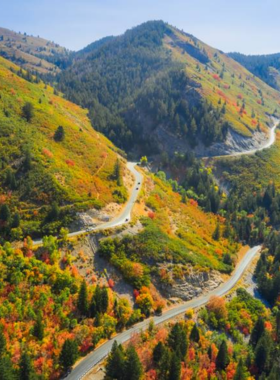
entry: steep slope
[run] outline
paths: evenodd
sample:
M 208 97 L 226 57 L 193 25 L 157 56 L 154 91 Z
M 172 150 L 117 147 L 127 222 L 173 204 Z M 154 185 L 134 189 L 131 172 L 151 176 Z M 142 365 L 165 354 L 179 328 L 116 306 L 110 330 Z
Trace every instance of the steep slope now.
M 25 33 L 22 34 L 0 27 L 0 55 L 12 61 L 25 69 L 42 74 L 52 74 L 54 75 L 60 71 L 60 68 L 64 66 L 71 53 L 66 49 L 53 42 L 44 39 L 39 37 L 29 36 Z
M 250 55 L 248 56 L 243 54 L 237 53 L 229 53 L 228 55 L 235 60 L 245 67 L 251 72 L 272 87 L 280 91 L 280 53 L 268 55 Z
M 276 114 L 279 106 L 280 95 L 222 52 L 208 46 L 194 37 L 160 21 L 146 23 L 126 32 L 124 35 L 103 41 L 99 49 L 94 45 L 91 53 L 89 47 L 85 53 L 78 53 L 71 66 L 62 73 L 59 79 L 59 87 L 71 99 L 88 108 L 95 127 L 109 136 L 117 145 L 130 151 L 135 144 L 144 152 L 166 151 L 170 153 L 177 151 L 184 151 L 197 144 L 197 154 L 203 154 L 208 150 L 203 147 L 233 139 L 237 142 L 239 138 L 250 140 L 254 138 L 260 145 L 265 139 L 268 126 L 270 122 L 268 114 Z M 217 149 L 224 150 L 219 145 Z
M 55 202 L 64 206 L 74 204 L 85 207 L 96 206 L 100 207 L 116 199 L 114 192 L 118 189 L 123 192 L 124 188 L 122 184 L 117 185 L 117 179 L 113 176 L 114 168 L 118 158 L 117 149 L 102 135 L 93 129 L 87 117 L 86 111 L 54 94 L 52 88 L 41 83 L 32 83 L 17 75 L 20 69 L 7 60 L 0 58 L 0 122 L 1 126 L 0 133 L 1 162 L 0 169 L 1 203 L 7 202 L 12 210 L 18 209 L 24 219 L 34 222 L 43 220 L 46 210 L 39 207 Z

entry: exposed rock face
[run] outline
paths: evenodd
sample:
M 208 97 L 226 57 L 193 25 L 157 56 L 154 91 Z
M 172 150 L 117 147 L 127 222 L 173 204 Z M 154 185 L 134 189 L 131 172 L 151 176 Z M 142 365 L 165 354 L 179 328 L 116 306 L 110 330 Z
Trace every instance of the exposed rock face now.
M 138 116 L 143 128 L 141 132 L 142 137 L 143 136 L 151 135 L 151 143 L 153 147 L 152 151 L 155 153 L 165 152 L 171 157 L 175 152 L 177 153 L 184 154 L 192 149 L 197 157 L 209 157 L 220 156 L 260 149 L 265 146 L 269 139 L 269 134 L 262 131 L 256 131 L 249 137 L 244 136 L 229 128 L 225 141 L 215 143 L 209 146 L 205 146 L 201 141 L 192 141 L 188 138 L 179 137 L 170 130 L 170 129 L 163 125 L 159 125 L 155 128 L 151 119 L 143 114 Z
M 235 131 L 230 128 L 225 141 L 220 143 L 216 143 L 209 147 L 208 148 L 200 144 L 197 145 L 194 151 L 198 157 L 225 155 L 227 155 L 239 152 L 243 152 L 262 148 L 267 141 L 268 137 L 266 133 L 259 131 L 255 131 L 251 137 L 246 137 L 239 134 Z
M 167 284 L 157 281 L 157 285 L 160 289 L 163 295 L 167 298 L 172 298 L 177 297 L 185 301 L 186 301 L 210 291 L 218 287 L 223 281 L 218 271 L 196 271 L 191 267 L 189 267 L 189 273 L 185 275 L 180 279 L 176 279 L 172 278 L 171 283 Z

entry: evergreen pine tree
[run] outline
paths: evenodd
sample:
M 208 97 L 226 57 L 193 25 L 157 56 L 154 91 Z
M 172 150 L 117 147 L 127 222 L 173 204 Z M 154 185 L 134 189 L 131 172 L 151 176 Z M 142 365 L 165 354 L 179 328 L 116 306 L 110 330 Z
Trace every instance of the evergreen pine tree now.
M 6 340 L 5 336 L 3 332 L 3 325 L 0 325 L 0 357 L 5 354 L 6 350 Z
M 158 364 L 161 360 L 163 356 L 165 349 L 165 348 L 162 342 L 159 342 L 155 347 L 153 351 L 153 359 L 156 364 Z
M 54 136 L 54 140 L 57 142 L 60 142 L 64 140 L 65 138 L 65 132 L 63 127 L 61 126 L 59 126 L 55 132 Z
M 254 347 L 256 347 L 257 344 L 263 333 L 265 329 L 264 325 L 264 321 L 262 317 L 259 317 L 254 326 L 252 330 L 249 343 Z
M 9 206 L 6 204 L 2 204 L 0 208 L 0 220 L 4 222 L 9 222 L 11 218 L 11 214 Z
M 28 149 L 25 153 L 25 155 L 23 163 L 24 170 L 27 171 L 31 169 L 32 163 L 32 159 L 31 154 L 29 150 Z
M 216 366 L 218 370 L 225 370 L 228 365 L 230 361 L 228 353 L 227 344 L 225 340 L 223 340 L 221 344 L 217 355 L 216 362 Z
M 108 308 L 109 302 L 109 298 L 107 289 L 104 287 L 103 289 L 102 287 L 101 296 L 101 303 L 100 308 L 102 313 L 106 313 L 106 312 Z
M 19 365 L 19 380 L 33 380 L 35 377 L 35 375 L 33 367 L 29 354 L 25 351 L 22 352 Z
M 140 380 L 142 375 L 143 371 L 142 365 L 136 352 L 134 347 L 130 345 L 126 351 L 125 370 L 125 375 L 124 379 L 127 380 Z
M 51 222 L 57 220 L 59 217 L 60 212 L 58 204 L 55 202 L 53 203 L 52 203 L 51 207 L 48 213 L 47 218 L 46 217 L 47 222 Z
M 246 375 L 246 370 L 243 364 L 243 362 L 242 358 L 240 358 L 237 366 L 235 374 L 233 380 L 246 380 L 247 376 Z
M 271 366 L 272 357 L 273 343 L 272 339 L 270 335 L 267 331 L 264 331 L 260 339 L 259 339 L 255 349 L 255 364 L 259 370 L 259 373 L 265 372 L 268 373 Z
M 190 336 L 190 340 L 197 343 L 199 342 L 200 336 L 199 331 L 196 324 L 195 323 L 191 331 Z
M 13 365 L 11 361 L 10 357 L 6 356 L 0 356 L 0 380 L 16 380 L 15 369 L 14 371 Z
M 214 240 L 218 241 L 220 238 L 220 225 L 219 221 L 218 221 L 214 232 L 212 236 Z
M 182 327 L 179 323 L 176 323 L 172 328 L 168 338 L 168 343 L 173 352 L 177 352 L 176 353 L 180 360 L 184 360 L 186 355 L 187 349 L 187 338 L 185 330 Z
M 87 289 L 87 285 L 85 280 L 83 280 L 80 287 L 78 297 L 77 307 L 82 316 L 86 316 L 88 312 L 88 298 Z
M 280 369 L 278 364 L 274 364 L 271 371 L 270 372 L 268 378 L 267 376 L 267 380 L 279 380 L 280 378 Z
M 230 222 L 227 218 L 226 223 L 223 235 L 225 239 L 226 237 L 228 240 L 231 236 L 232 234 L 231 225 L 230 227 Z
M 26 102 L 24 106 L 22 107 L 22 111 L 24 118 L 28 121 L 26 122 L 30 122 L 34 115 L 34 108 L 32 103 L 28 102 Z
M 181 376 L 181 362 L 179 357 L 178 359 L 178 357 L 175 352 L 174 352 L 171 357 L 170 369 L 169 374 L 168 380 L 180 380 Z
M 67 369 L 71 367 L 74 364 L 78 357 L 78 346 L 76 341 L 71 339 L 66 339 L 62 347 L 59 358 L 60 365 L 61 365 L 63 369 Z
M 113 178 L 117 181 L 117 185 L 120 186 L 122 185 L 121 171 L 121 167 L 119 159 L 117 159 L 114 167 Z
M 125 357 L 123 347 L 120 345 L 118 345 L 117 341 L 114 341 L 111 352 L 108 357 L 105 370 L 106 374 L 106 378 L 115 379 L 120 380 L 124 378 L 125 368 Z
M 13 228 L 18 228 L 20 225 L 20 216 L 18 212 L 16 212 L 13 216 L 11 226 Z
M 40 312 L 37 316 L 33 329 L 33 335 L 36 337 L 41 341 L 44 337 L 44 325 L 42 320 L 42 316 Z

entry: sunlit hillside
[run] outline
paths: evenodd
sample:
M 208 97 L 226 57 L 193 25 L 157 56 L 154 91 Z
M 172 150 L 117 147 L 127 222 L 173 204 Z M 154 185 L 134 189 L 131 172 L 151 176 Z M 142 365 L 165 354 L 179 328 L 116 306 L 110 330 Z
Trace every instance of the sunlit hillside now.
M 36 84 L 32 78 L 33 83 L 22 78 L 24 72 L 19 71 L 18 67 L 1 57 L 0 62 L 0 90 L 1 96 L 0 105 L 1 169 L 0 173 L 1 193 L 1 202 L 8 202 L 12 209 L 17 208 L 23 213 L 35 210 L 37 214 L 41 206 L 49 206 L 53 201 L 61 205 L 74 204 L 87 207 L 94 206 L 102 206 L 115 199 L 113 193 L 116 188 L 116 182 L 112 175 L 118 157 L 114 145 L 93 129 L 87 117 L 87 111 L 65 100 L 60 96 L 54 94 L 54 90 L 41 82 Z M 63 131 L 63 136 L 57 136 L 60 127 Z M 28 217 L 34 220 L 34 215 Z
M 253 75 L 242 66 L 222 52 L 209 46 L 192 36 L 181 32 L 174 28 L 171 28 L 174 33 L 164 38 L 164 46 L 170 49 L 172 52 L 173 59 L 178 60 L 186 65 L 186 71 L 187 75 L 201 85 L 198 89 L 202 96 L 212 102 L 215 107 L 222 107 L 225 102 L 226 111 L 224 117 L 236 131 L 246 136 L 251 136 L 253 131 L 257 128 L 264 130 L 270 122 L 268 115 L 279 113 L 280 98 L 280 94 L 258 78 Z

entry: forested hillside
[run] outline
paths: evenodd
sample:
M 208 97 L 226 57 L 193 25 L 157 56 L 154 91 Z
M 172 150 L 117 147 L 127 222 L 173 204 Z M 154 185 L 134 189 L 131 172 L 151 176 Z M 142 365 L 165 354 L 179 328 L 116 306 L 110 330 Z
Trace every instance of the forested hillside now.
M 228 55 L 235 60 L 248 69 L 252 73 L 257 76 L 269 85 L 278 90 L 280 90 L 280 53 L 276 54 L 266 55 L 249 55 L 247 56 L 243 54 L 237 53 L 229 53 Z
M 93 45 L 78 53 L 72 63 L 58 78 L 58 85 L 68 98 L 89 109 L 89 114 L 95 128 L 103 132 L 119 146 L 129 151 L 135 146 L 150 153 L 169 149 L 171 154 L 178 150 L 185 150 L 201 141 L 206 145 L 225 140 L 228 130 L 233 130 L 244 136 L 252 137 L 255 131 L 266 131 L 270 121 L 268 115 L 277 114 L 280 98 L 279 94 L 223 53 L 208 46 L 194 37 L 160 21 L 146 23 L 128 31 L 122 36 L 109 38 Z
M 262 379 L 267 380 L 278 380 L 280 375 L 279 367 L 275 357 L 278 353 L 280 318 L 279 310 L 270 311 L 261 303 L 240 287 L 233 298 L 227 302 L 221 298 L 213 296 L 207 305 L 198 311 L 188 310 L 184 319 L 161 326 L 156 326 L 151 322 L 148 330 L 134 337 L 129 346 L 125 348 L 115 342 L 106 363 L 105 370 L 105 379 L 128 380 L 132 378 L 136 380 L 190 380 L 194 379 L 205 380 L 213 379 L 244 380 Z
M 10 234 L 11 227 L 20 239 L 21 231 L 17 229 L 21 226 L 25 234 L 39 232 L 43 224 L 49 224 L 49 231 L 55 232 L 61 223 L 67 224 L 67 216 L 71 210 L 72 205 L 82 207 L 101 207 L 113 200 L 118 201 L 122 199 L 113 192 L 123 193 L 125 200 L 125 190 L 122 183 L 117 184 L 118 180 L 114 174 L 116 165 L 122 166 L 121 160 L 118 164 L 117 148 L 102 135 L 95 131 L 88 120 L 86 111 L 54 94 L 54 90 L 3 58 L 0 58 L 0 120 L 1 124 L 0 139 L 1 157 L 0 161 L 1 217 L 1 235 Z M 14 223 L 12 221 L 15 216 L 23 221 Z
M 12 61 L 25 69 L 35 73 L 55 75 L 64 67 L 70 56 L 70 52 L 66 49 L 53 42 L 47 40 L 39 37 L 30 36 L 25 33 L 19 33 L 0 27 L 0 55 Z

